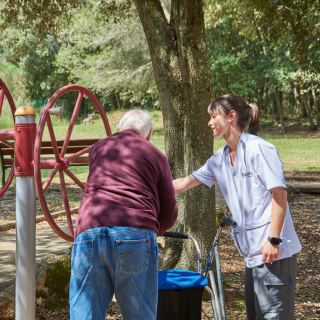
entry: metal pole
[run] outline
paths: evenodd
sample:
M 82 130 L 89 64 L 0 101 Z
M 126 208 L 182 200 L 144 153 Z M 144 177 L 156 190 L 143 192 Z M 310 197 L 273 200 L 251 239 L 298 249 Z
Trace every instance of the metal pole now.
M 207 286 L 204 288 L 209 292 L 211 300 L 212 309 L 214 313 L 214 319 L 217 319 L 217 314 L 215 304 L 215 300 L 212 290 Z
M 215 303 L 216 308 L 214 309 L 216 310 L 215 315 L 215 320 L 221 320 L 221 313 L 219 301 L 216 285 L 214 275 L 212 269 L 211 269 L 208 271 L 211 284 L 212 290 L 214 295 Z
M 225 302 L 224 297 L 223 286 L 221 272 L 221 268 L 219 254 L 219 248 L 218 243 L 215 249 L 216 266 L 217 276 L 217 277 L 219 292 L 220 303 L 221 309 L 222 319 L 225 320 L 226 320 Z
M 29 107 L 20 107 L 15 114 L 15 164 L 16 186 L 16 271 L 15 306 L 15 320 L 35 320 L 35 269 L 36 265 L 35 258 L 35 189 L 32 164 L 31 166 L 36 127 L 35 120 L 35 113 L 33 109 Z

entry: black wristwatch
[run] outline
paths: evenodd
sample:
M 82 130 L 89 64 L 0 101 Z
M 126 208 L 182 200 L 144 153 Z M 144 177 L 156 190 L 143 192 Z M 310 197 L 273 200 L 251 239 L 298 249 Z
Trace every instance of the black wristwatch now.
M 271 237 L 268 236 L 268 240 L 271 244 L 276 245 L 280 245 L 278 244 L 282 243 L 282 239 L 281 238 Z

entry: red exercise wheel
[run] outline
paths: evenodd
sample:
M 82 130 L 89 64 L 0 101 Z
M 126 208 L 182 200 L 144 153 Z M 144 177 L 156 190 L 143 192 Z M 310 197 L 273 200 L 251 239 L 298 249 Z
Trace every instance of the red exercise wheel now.
M 1 117 L 2 106 L 3 108 L 4 97 L 6 97 L 8 102 L 10 106 L 13 117 L 13 122 L 14 120 L 14 116 L 16 109 L 14 102 L 10 93 L 4 82 L 0 79 L 0 115 Z M 14 130 L 0 130 L 0 142 L 1 142 L 10 148 L 14 149 L 14 145 L 8 141 L 6 140 L 13 140 L 14 138 Z M 0 189 L 0 197 L 4 194 L 10 185 L 13 179 L 14 175 L 14 163 L 12 163 L 12 167 L 9 175 L 8 178 Z M 0 168 L 1 171 L 4 176 L 4 170 L 4 163 L 0 163 L 3 168 Z M 0 161 L 4 161 L 1 153 L 1 157 Z
M 68 175 L 77 185 L 84 189 L 84 184 L 70 171 L 68 169 L 70 161 L 77 158 L 86 153 L 88 153 L 93 145 L 89 146 L 70 156 L 66 157 L 65 156 L 70 139 L 84 94 L 92 101 L 99 112 L 105 127 L 106 133 L 107 136 L 111 135 L 111 132 L 108 120 L 102 106 L 94 94 L 87 89 L 79 85 L 67 85 L 56 92 L 48 102 L 44 110 L 40 119 L 36 136 L 34 152 L 34 166 L 35 182 L 39 201 L 43 212 L 48 222 L 54 231 L 62 238 L 73 243 L 74 239 L 74 234 L 66 187 L 64 176 L 64 173 Z M 49 111 L 54 105 L 57 100 L 64 94 L 71 91 L 75 91 L 79 92 L 75 107 L 73 112 L 68 130 L 60 152 L 59 151 L 50 116 Z M 57 225 L 51 215 L 45 199 L 44 192 L 53 179 L 57 172 L 59 172 L 59 176 L 68 225 L 69 235 L 62 231 Z M 44 130 L 46 124 L 47 124 L 55 157 L 56 158 L 46 159 L 40 159 L 42 138 Z M 41 174 L 41 169 L 53 169 L 46 181 L 42 185 Z

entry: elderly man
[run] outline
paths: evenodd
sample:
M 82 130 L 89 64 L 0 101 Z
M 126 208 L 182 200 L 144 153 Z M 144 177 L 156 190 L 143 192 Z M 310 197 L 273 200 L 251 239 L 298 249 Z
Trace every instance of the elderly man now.
M 124 115 L 119 124 L 117 133 L 95 144 L 89 153 L 89 175 L 83 194 L 83 200 L 79 210 L 72 256 L 72 271 L 70 283 L 70 312 L 72 320 L 88 320 L 95 319 L 104 320 L 110 302 L 114 293 L 121 309 L 124 320 L 135 319 L 156 319 L 157 305 L 157 280 L 158 248 L 156 238 L 174 225 L 177 218 L 177 207 L 170 169 L 166 157 L 149 142 L 152 132 L 152 126 L 149 114 L 142 110 L 131 110 Z

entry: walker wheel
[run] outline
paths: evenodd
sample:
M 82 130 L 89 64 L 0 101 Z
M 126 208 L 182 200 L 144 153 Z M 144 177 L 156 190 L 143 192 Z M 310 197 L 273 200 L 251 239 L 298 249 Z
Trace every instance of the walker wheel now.
M 87 89 L 79 85 L 67 85 L 56 92 L 48 102 L 42 114 L 40 119 L 36 136 L 34 152 L 34 164 L 35 182 L 39 201 L 43 212 L 48 222 L 57 235 L 66 240 L 72 242 L 74 241 L 74 233 L 72 221 L 64 176 L 66 173 L 80 188 L 84 189 L 84 184 L 68 169 L 70 161 L 84 154 L 89 152 L 93 145 L 85 148 L 68 157 L 65 156 L 80 107 L 84 94 L 90 99 L 98 110 L 103 122 L 107 136 L 111 135 L 111 132 L 108 120 L 102 106 L 94 94 Z M 75 107 L 71 119 L 61 150 L 59 151 L 50 116 L 49 111 L 60 97 L 66 93 L 72 91 L 79 92 Z M 68 225 L 69 234 L 67 234 L 59 228 L 52 217 L 48 208 L 44 193 L 47 188 L 58 171 L 61 187 Z M 48 128 L 55 157 L 56 158 L 46 159 L 41 158 L 41 148 L 43 132 L 46 124 Z M 42 184 L 41 173 L 41 169 L 53 169 L 46 181 Z
M 14 175 L 14 163 L 12 163 L 12 167 L 9 175 L 6 181 L 5 178 L 5 169 L 4 164 L 5 166 L 3 155 L 0 146 L 0 163 L 1 169 L 0 167 L 1 181 L 2 186 L 0 189 L 0 197 L 4 196 L 3 195 L 9 187 L 13 179 Z M 14 116 L 16 109 L 14 102 L 10 93 L 4 82 L 0 79 L 0 117 L 1 115 L 4 99 L 4 97 L 6 97 L 12 112 L 13 120 L 14 122 Z M 2 141 L 1 138 L 1 134 L 0 137 L 0 141 L 9 147 L 14 149 L 14 145 L 8 141 L 6 139 L 8 138 L 4 138 Z

